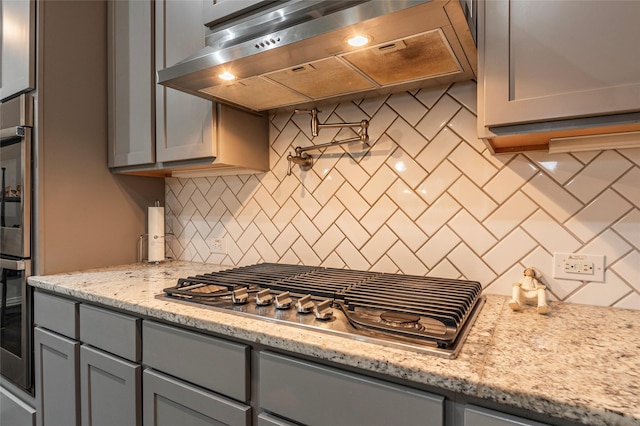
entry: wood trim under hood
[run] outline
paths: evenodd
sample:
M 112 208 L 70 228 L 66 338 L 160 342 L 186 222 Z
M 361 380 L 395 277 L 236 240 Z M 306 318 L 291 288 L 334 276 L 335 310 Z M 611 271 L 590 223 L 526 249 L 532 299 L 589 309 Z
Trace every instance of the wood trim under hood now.
M 260 53 L 248 55 L 241 53 L 249 47 L 255 50 L 260 41 L 255 39 L 220 49 L 208 47 L 192 57 L 164 70 L 158 71 L 158 83 L 204 98 L 226 103 L 254 111 L 269 111 L 286 110 L 327 101 L 335 102 L 410 90 L 476 78 L 477 56 L 476 48 L 459 0 L 406 1 L 402 0 L 391 2 L 373 0 L 352 7 L 346 10 L 318 18 L 265 36 L 278 42 Z M 372 46 L 352 48 L 344 41 L 356 31 L 372 38 Z M 232 83 L 224 82 L 217 77 L 222 71 L 228 71 L 239 77 Z M 392 44 L 402 45 L 401 49 L 381 50 Z M 296 38 L 300 32 L 312 35 L 307 38 Z M 376 57 L 380 58 L 376 66 L 369 66 Z M 389 7 L 399 7 L 397 11 L 388 12 Z

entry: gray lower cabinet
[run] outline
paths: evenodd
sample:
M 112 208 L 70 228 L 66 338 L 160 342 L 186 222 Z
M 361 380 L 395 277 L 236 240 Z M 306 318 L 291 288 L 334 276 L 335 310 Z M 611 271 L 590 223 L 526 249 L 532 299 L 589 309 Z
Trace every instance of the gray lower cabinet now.
M 250 401 L 250 395 L 249 346 L 228 341 L 203 334 L 185 330 L 150 321 L 145 320 L 142 327 L 143 331 L 143 361 L 144 365 L 231 398 L 240 401 Z
M 496 411 L 470 405 L 464 408 L 464 426 L 546 426 L 546 424 L 507 414 Z
M 245 426 L 250 424 L 251 410 L 249 406 L 235 402 L 203 389 L 147 368 L 143 373 L 143 392 L 144 426 L 165 426 L 184 425 L 195 426 L 216 425 Z
M 141 386 L 141 366 L 92 348 L 86 345 L 82 345 L 80 353 L 81 411 L 82 425 L 93 426 L 110 426 L 114 425 L 123 426 L 129 425 L 134 426 L 141 424 L 142 416 L 140 392 Z
M 36 421 L 38 426 L 126 426 L 130 425 L 167 426 L 187 425 L 272 426 L 320 425 L 345 426 L 418 426 L 545 426 L 545 423 L 529 420 L 526 412 L 518 413 L 520 417 L 456 401 L 456 416 L 445 417 L 445 397 L 410 387 L 260 349 L 252 358 L 252 346 L 205 334 L 124 314 L 71 299 L 37 291 L 34 298 L 35 348 Z
M 263 412 L 258 415 L 257 425 L 260 426 L 298 426 L 295 424 L 287 421 L 276 417 L 264 412 Z
M 440 426 L 444 424 L 444 398 L 433 394 L 304 361 L 268 352 L 261 352 L 259 356 L 259 402 L 262 409 L 282 418 L 307 425 L 383 426 L 392 425 L 409 426 L 413 425 Z
M 5 425 L 36 426 L 36 411 L 30 404 L 26 403 L 16 396 L 12 390 L 13 389 L 5 388 L 0 382 L 0 424 Z
M 34 317 L 35 373 L 37 426 L 113 426 L 140 425 L 142 420 L 141 395 L 141 366 L 135 362 L 140 361 L 140 319 L 39 291 L 34 294 Z
M 77 373 L 78 369 L 80 343 L 36 326 L 34 333 L 34 345 L 36 400 L 37 426 L 75 426 L 80 424 L 80 403 L 79 382 Z

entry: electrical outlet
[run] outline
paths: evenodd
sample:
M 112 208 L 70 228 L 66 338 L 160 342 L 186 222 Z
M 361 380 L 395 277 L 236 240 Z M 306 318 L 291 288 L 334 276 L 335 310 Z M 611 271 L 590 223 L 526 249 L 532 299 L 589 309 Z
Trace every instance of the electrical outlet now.
M 211 248 L 211 253 L 216 254 L 227 254 L 226 240 L 223 238 L 214 238 L 211 242 L 210 246 Z
M 560 279 L 595 282 L 604 282 L 605 255 L 595 255 L 568 253 L 554 253 L 553 277 Z

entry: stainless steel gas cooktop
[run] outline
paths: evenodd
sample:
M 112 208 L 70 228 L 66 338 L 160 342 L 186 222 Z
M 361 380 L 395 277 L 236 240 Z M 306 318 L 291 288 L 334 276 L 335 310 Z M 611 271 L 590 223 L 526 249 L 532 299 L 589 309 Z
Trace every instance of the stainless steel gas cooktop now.
M 472 281 L 295 265 L 263 263 L 179 279 L 176 286 L 164 289 L 158 298 L 199 305 L 208 308 L 340 335 L 351 338 L 451 358 L 456 357 L 485 300 L 480 283 Z

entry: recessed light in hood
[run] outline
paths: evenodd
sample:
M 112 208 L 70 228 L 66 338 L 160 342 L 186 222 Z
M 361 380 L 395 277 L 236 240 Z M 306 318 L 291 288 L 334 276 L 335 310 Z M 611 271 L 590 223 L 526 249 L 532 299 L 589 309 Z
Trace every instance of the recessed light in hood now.
M 284 3 L 283 14 L 288 6 L 306 7 L 303 19 L 299 17 L 288 27 L 274 31 L 267 25 L 262 36 L 249 39 L 239 34 L 237 44 L 228 38 L 234 23 L 225 23 L 226 40 L 220 44 L 223 35 L 218 35 L 214 45 L 171 67 L 158 72 L 158 83 L 202 97 L 231 104 L 255 111 L 286 109 L 323 100 L 346 99 L 384 94 L 475 78 L 476 52 L 473 40 L 458 0 L 408 0 L 351 2 L 350 6 L 336 11 L 324 9 L 316 16 L 311 5 L 334 5 L 341 2 L 330 1 L 296 0 Z M 355 34 L 364 34 L 375 46 L 353 47 L 344 42 Z M 239 20 L 237 26 L 242 28 L 260 18 L 249 16 Z M 234 82 L 226 82 L 217 77 L 223 72 L 236 75 Z
M 359 47 L 364 46 L 370 43 L 371 39 L 368 37 L 364 35 L 356 35 L 346 40 L 348 44 L 355 47 Z

